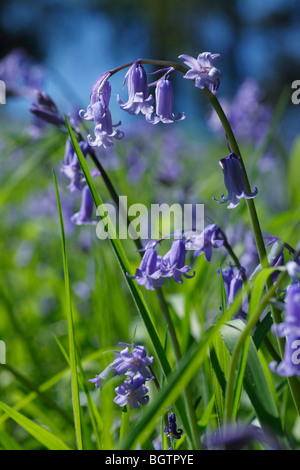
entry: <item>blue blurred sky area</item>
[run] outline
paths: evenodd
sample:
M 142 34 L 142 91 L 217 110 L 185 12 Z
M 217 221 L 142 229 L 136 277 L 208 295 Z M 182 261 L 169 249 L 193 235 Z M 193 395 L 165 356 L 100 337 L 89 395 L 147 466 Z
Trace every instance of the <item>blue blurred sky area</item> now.
M 153 39 L 156 28 L 154 15 L 150 19 L 146 9 L 137 9 L 125 15 L 122 23 L 122 10 L 114 6 L 122 2 L 110 2 L 116 9 L 109 12 L 109 2 L 75 0 L 71 1 L 47 0 L 31 1 L 11 0 L 2 4 L 0 23 L 4 43 L 13 43 L 15 47 L 22 47 L 24 43 L 18 43 L 18 38 L 29 38 L 28 44 L 36 46 L 36 53 L 41 56 L 47 71 L 45 89 L 64 110 L 70 103 L 71 96 L 75 98 L 75 106 L 86 107 L 92 85 L 100 74 L 123 63 L 142 57 L 153 58 Z M 175 44 L 174 49 L 170 48 L 170 60 L 177 60 L 178 55 L 184 53 L 196 56 L 201 51 L 220 52 L 221 59 L 218 65 L 223 74 L 219 95 L 234 95 L 237 88 L 247 76 L 257 78 L 271 100 L 276 98 L 282 85 L 300 78 L 300 17 L 299 0 L 254 0 L 195 2 L 186 0 L 185 4 L 186 18 L 183 18 L 182 25 L 172 23 L 173 7 L 171 2 L 165 2 L 169 9 L 164 10 L 160 1 L 162 17 L 160 21 L 166 20 L 167 30 L 157 28 L 157 32 L 163 31 L 165 38 L 171 35 L 184 38 L 186 43 Z M 176 111 L 186 111 L 187 99 L 191 91 L 185 82 L 177 85 L 182 93 L 176 95 Z M 121 93 L 122 98 L 126 100 L 126 90 L 122 92 L 122 85 L 124 74 L 120 73 L 112 79 L 113 93 Z M 193 14 L 193 4 L 200 6 L 203 2 L 202 14 Z M 117 102 L 111 101 L 112 112 L 118 108 Z M 188 105 L 193 113 L 194 100 L 190 100 Z M 152 0 L 153 4 L 159 5 L 158 0 Z M 160 59 L 158 49 L 155 58 Z M 148 3 L 141 0 L 141 5 Z

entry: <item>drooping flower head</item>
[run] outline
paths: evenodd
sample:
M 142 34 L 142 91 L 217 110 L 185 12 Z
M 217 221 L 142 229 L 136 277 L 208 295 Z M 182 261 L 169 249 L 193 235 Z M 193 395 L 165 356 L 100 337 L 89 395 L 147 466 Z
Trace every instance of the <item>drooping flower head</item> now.
M 96 103 L 100 100 L 104 106 L 108 107 L 111 95 L 111 84 L 107 79 L 109 72 L 106 72 L 100 76 L 96 81 L 93 86 L 90 96 L 90 103 L 87 108 L 87 110 L 81 109 L 79 112 L 79 114 L 82 119 L 94 121 L 94 115 L 93 108 Z M 99 93 L 100 86 L 102 91 Z
M 95 137 L 94 141 L 91 135 L 87 137 L 89 145 L 93 146 L 104 147 L 104 148 L 113 146 L 113 140 L 115 139 L 120 140 L 124 135 L 123 131 L 113 129 L 121 124 L 121 122 L 114 125 L 112 123 L 112 117 L 109 108 L 109 102 L 111 94 L 111 86 L 107 79 L 108 71 L 100 76 L 93 86 L 90 98 L 90 103 L 87 108 L 88 111 L 80 110 L 79 114 L 84 119 L 94 121 L 95 125 L 94 131 Z
M 121 375 L 125 373 L 126 377 L 123 383 L 115 389 L 117 395 L 113 401 L 122 408 L 128 404 L 130 408 L 137 408 L 148 403 L 149 399 L 148 393 L 149 389 L 145 384 L 147 380 L 151 380 L 154 378 L 148 367 L 153 363 L 153 357 L 147 357 L 146 351 L 143 346 L 138 346 L 134 344 L 130 345 L 125 343 L 126 347 L 124 350 L 115 352 L 116 356 L 113 362 L 104 369 L 101 374 L 97 375 L 94 379 L 90 379 L 89 382 L 94 383 L 97 389 L 102 387 L 102 383 L 106 380 L 110 373 L 114 375 Z
M 136 61 L 131 67 L 125 76 L 124 83 L 128 77 L 128 101 L 125 103 L 122 102 L 119 95 L 117 95 L 117 100 L 120 105 L 121 109 L 122 109 L 130 114 L 136 115 L 141 113 L 149 117 L 153 114 L 153 105 L 154 99 L 152 95 L 149 95 L 147 79 L 146 73 L 140 61 Z
M 104 381 L 108 376 L 111 373 L 115 375 L 119 375 L 124 374 L 132 378 L 137 372 L 143 377 L 148 380 L 152 379 L 152 373 L 147 369 L 153 362 L 153 357 L 148 357 L 145 348 L 134 344 L 132 349 L 131 345 L 127 345 L 126 348 L 121 351 L 115 351 L 116 356 L 113 362 L 104 369 L 101 374 L 97 375 L 94 379 L 90 379 L 89 381 L 95 384 L 96 388 L 101 387 L 102 381 Z
M 174 240 L 170 249 L 161 259 L 160 273 L 163 278 L 168 277 L 166 278 L 173 277 L 175 282 L 182 283 L 182 275 L 187 278 L 191 278 L 195 276 L 195 272 L 191 275 L 187 274 L 192 270 L 189 266 L 185 264 L 186 252 L 185 243 L 183 239 L 178 240 Z
M 161 257 L 158 256 L 156 251 L 151 244 L 150 247 L 146 249 L 141 262 L 139 268 L 136 269 L 135 276 L 126 275 L 132 279 L 135 279 L 139 285 L 144 285 L 147 290 L 154 290 L 155 286 L 159 287 L 163 285 L 163 279 L 160 279 L 160 269 Z
M 61 164 L 61 171 L 70 181 L 68 188 L 71 192 L 82 189 L 84 178 L 79 161 L 70 138 L 69 136 L 66 142 L 64 160 Z M 79 146 L 85 158 L 89 150 L 89 146 L 88 143 L 84 141 L 80 141 Z
M 233 267 L 231 263 L 229 263 L 229 268 L 225 269 L 222 269 L 222 276 L 226 297 L 226 304 L 227 308 L 232 304 L 238 292 L 242 289 L 244 280 L 243 278 L 245 274 L 245 269 L 242 267 L 238 269 Z M 239 311 L 235 316 L 235 318 L 239 318 L 243 320 L 245 319 L 248 305 L 244 304 L 246 305 L 242 305 Z M 221 273 L 220 268 L 216 271 L 220 275 Z
M 88 185 L 85 185 L 82 190 L 81 206 L 79 212 L 75 213 L 71 218 L 71 221 L 76 225 L 85 225 L 96 224 L 96 221 L 92 219 L 94 208 L 94 201 Z
M 164 431 L 165 434 L 169 437 L 171 441 L 171 445 L 170 449 L 174 448 L 173 447 L 173 439 L 180 439 L 182 435 L 183 431 L 182 429 L 177 429 L 176 418 L 176 417 L 173 411 L 170 415 L 168 421 L 169 427 L 165 426 Z
M 187 79 L 195 80 L 195 86 L 202 89 L 206 86 L 214 93 L 216 93 L 219 87 L 220 79 L 222 76 L 221 72 L 213 65 L 215 61 L 220 58 L 220 54 L 212 54 L 209 52 L 205 52 L 198 55 L 197 59 L 185 54 L 179 56 L 179 59 L 183 61 L 191 69 L 183 77 Z
M 241 157 L 237 156 L 232 152 L 227 157 L 220 160 L 219 163 L 223 171 L 224 177 L 224 182 L 228 192 L 228 196 L 225 200 L 224 194 L 222 197 L 223 201 L 218 201 L 213 196 L 213 201 L 220 203 L 225 203 L 230 201 L 228 208 L 231 209 L 236 207 L 240 202 L 241 198 L 251 199 L 255 197 L 258 192 L 256 187 L 252 193 L 247 190 L 245 178 L 241 161 Z
M 118 406 L 123 407 L 128 404 L 130 409 L 138 408 L 142 405 L 146 405 L 149 401 L 149 395 L 148 397 L 149 388 L 145 384 L 145 378 L 138 374 L 132 378 L 125 379 L 123 383 L 119 386 L 114 389 L 117 395 L 114 399 L 114 401 Z
M 172 83 L 169 78 L 170 74 L 175 70 L 171 67 L 156 83 L 155 95 L 156 99 L 156 113 L 153 118 L 146 116 L 147 121 L 153 124 L 157 124 L 158 122 L 169 123 L 185 119 L 185 113 L 179 113 L 175 116 L 173 112 L 174 95 Z

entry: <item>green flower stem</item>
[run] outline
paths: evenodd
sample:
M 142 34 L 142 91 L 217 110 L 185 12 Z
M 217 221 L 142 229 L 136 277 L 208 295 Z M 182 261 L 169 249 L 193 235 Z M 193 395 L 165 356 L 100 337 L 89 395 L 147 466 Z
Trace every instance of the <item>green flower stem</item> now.
M 247 191 L 251 192 L 251 189 L 247 174 L 237 142 L 227 118 L 219 102 L 216 97 L 208 88 L 204 88 L 203 92 L 210 102 L 217 113 L 222 124 L 231 149 L 235 154 L 241 157 L 241 161 L 243 168 Z M 263 269 L 267 269 L 269 264 L 261 230 L 256 210 L 255 204 L 253 199 L 247 199 L 246 201 L 250 218 L 255 239 L 262 268 Z M 292 377 L 287 378 L 293 399 L 298 412 L 300 415 L 300 385 L 296 378 Z M 273 284 L 271 276 L 269 276 L 266 282 L 267 292 L 267 299 L 264 303 L 264 308 L 268 305 L 269 301 L 275 293 L 276 289 Z M 240 344 L 233 361 L 231 374 L 235 374 L 237 364 L 237 360 L 240 349 L 248 333 L 242 333 L 239 343 Z M 227 419 L 230 420 L 232 411 L 229 404 L 232 400 L 232 395 L 234 392 L 234 382 L 231 375 L 230 385 L 228 387 L 228 392 L 229 396 L 228 401 L 229 410 L 227 410 Z M 277 324 L 281 322 L 281 318 L 280 311 L 272 304 L 270 305 L 274 323 Z M 285 338 L 281 338 L 277 337 L 277 339 L 281 355 L 283 358 L 285 346 Z M 250 324 L 252 330 L 253 324 L 253 319 Z M 278 282 L 281 278 L 281 275 L 278 279 Z M 279 285 L 277 282 L 275 286 Z M 258 310 L 261 312 L 264 310 Z

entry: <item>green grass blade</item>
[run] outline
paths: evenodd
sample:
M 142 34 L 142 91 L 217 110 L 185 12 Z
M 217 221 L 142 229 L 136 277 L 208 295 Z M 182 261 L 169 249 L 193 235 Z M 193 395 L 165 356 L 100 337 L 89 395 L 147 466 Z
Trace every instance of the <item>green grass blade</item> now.
M 97 427 L 98 422 L 99 429 L 103 432 L 103 423 L 100 415 L 92 399 L 89 391 L 85 381 L 84 375 L 79 356 L 77 351 L 78 376 L 79 384 L 81 388 L 84 392 L 86 397 L 87 403 L 88 408 L 92 426 L 96 441 L 98 449 L 101 449 L 102 447 Z M 58 346 L 67 362 L 70 366 L 70 361 L 66 351 L 59 340 L 55 335 L 55 339 L 58 345 Z
M 54 435 L 44 428 L 20 413 L 14 410 L 3 402 L 0 402 L 0 408 L 12 419 L 43 445 L 50 450 L 72 450 L 63 441 Z
M 282 428 L 278 410 L 273 398 L 273 394 L 270 389 L 269 384 L 267 379 L 256 348 L 251 337 L 249 337 L 249 341 L 246 365 L 244 369 L 244 379 L 243 381 L 246 392 L 256 412 L 257 417 L 262 425 L 279 433 L 282 433 Z M 221 331 L 221 335 L 231 355 L 239 338 L 239 337 L 245 326 L 242 320 L 237 319 L 231 321 L 224 325 Z
M 76 440 L 78 449 L 82 451 L 81 414 L 79 396 L 77 366 L 75 342 L 73 320 L 72 305 L 70 284 L 68 266 L 66 243 L 63 218 L 58 188 L 56 178 L 54 173 L 54 180 L 60 224 L 61 233 L 62 251 L 64 271 L 66 298 L 66 305 L 68 329 L 69 343 L 70 371 L 71 369 L 71 383 L 72 399 L 74 420 Z

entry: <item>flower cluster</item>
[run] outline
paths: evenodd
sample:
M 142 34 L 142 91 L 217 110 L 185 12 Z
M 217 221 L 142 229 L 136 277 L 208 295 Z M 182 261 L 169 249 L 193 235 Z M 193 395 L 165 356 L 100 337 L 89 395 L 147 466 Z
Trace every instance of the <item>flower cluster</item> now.
M 123 102 L 118 93 L 117 100 L 121 109 L 132 115 L 137 115 L 141 112 L 145 117 L 146 121 L 152 124 L 163 123 L 171 123 L 185 119 L 185 113 L 173 114 L 173 107 L 174 97 L 173 86 L 169 76 L 176 70 L 172 67 L 168 67 L 157 71 L 156 73 L 164 72 L 161 78 L 152 84 L 148 85 L 147 75 L 140 59 L 131 65 L 124 78 L 124 86 L 127 80 L 128 86 L 128 98 L 127 102 Z M 109 105 L 111 94 L 111 86 L 109 80 L 112 72 L 107 71 L 98 78 L 93 86 L 90 98 L 90 103 L 86 110 L 80 110 L 79 114 L 84 120 L 94 121 L 95 125 L 94 131 L 95 137 L 94 141 L 91 135 L 88 136 L 88 141 L 91 146 L 106 147 L 113 146 L 113 139 L 121 139 L 125 134 L 121 131 L 113 128 L 120 126 L 121 122 L 117 124 L 113 125 Z M 195 86 L 202 89 L 206 86 L 215 93 L 219 86 L 221 76 L 221 72 L 214 67 L 214 62 L 220 57 L 219 54 L 213 54 L 207 52 L 199 54 L 197 60 L 187 55 L 182 55 L 178 57 L 191 68 L 184 76 L 185 78 L 195 80 Z M 154 97 L 149 93 L 148 86 L 155 86 L 155 112 L 154 109 Z
M 125 344 L 126 348 L 119 352 L 120 351 L 115 352 L 116 356 L 113 362 L 109 365 L 98 375 L 93 379 L 89 379 L 90 382 L 95 384 L 96 388 L 102 387 L 102 383 L 110 374 L 119 375 L 125 374 L 126 377 L 123 383 L 119 386 L 115 388 L 116 395 L 114 402 L 122 408 L 128 404 L 131 409 L 139 407 L 148 403 L 149 399 L 148 393 L 149 389 L 145 384 L 147 380 L 152 380 L 153 376 L 148 368 L 153 362 L 153 357 L 147 357 L 146 351 L 144 347 L 135 345 Z
M 160 287 L 164 284 L 164 279 L 173 277 L 174 281 L 178 283 L 183 283 L 182 276 L 189 278 L 194 277 L 195 273 L 191 274 L 187 274 L 192 270 L 189 266 L 185 264 L 186 252 L 185 239 L 179 239 L 173 241 L 172 245 L 169 251 L 163 256 L 158 255 L 155 248 L 155 242 L 150 244 L 145 248 L 145 252 L 141 261 L 139 268 L 137 268 L 134 277 L 127 274 L 131 279 L 135 279 L 139 285 L 144 285 L 147 290 L 154 290 L 154 287 Z

